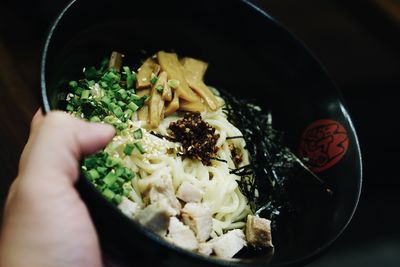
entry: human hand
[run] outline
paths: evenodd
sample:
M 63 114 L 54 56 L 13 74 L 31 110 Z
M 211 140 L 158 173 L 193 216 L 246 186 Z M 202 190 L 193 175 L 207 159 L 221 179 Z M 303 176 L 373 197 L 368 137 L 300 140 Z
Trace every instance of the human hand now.
M 32 120 L 30 137 L 20 159 L 19 173 L 10 190 L 4 213 L 3 225 L 0 238 L 0 267 L 101 267 L 101 255 L 97 236 L 87 209 L 76 190 L 74 184 L 78 178 L 79 170 L 78 161 L 82 155 L 93 153 L 105 146 L 114 135 L 114 129 L 108 125 L 84 122 L 62 112 L 51 112 L 44 117 L 39 110 Z

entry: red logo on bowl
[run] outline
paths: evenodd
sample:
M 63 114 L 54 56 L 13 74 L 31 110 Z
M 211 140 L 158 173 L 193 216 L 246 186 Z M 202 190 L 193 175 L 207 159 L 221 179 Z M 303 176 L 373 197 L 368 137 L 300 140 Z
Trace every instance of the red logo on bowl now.
M 309 125 L 303 134 L 300 144 L 299 155 L 306 163 L 313 172 L 321 172 L 333 166 L 340 161 L 347 151 L 349 144 L 348 136 L 344 127 L 337 121 L 327 119 L 325 120 L 318 120 Z

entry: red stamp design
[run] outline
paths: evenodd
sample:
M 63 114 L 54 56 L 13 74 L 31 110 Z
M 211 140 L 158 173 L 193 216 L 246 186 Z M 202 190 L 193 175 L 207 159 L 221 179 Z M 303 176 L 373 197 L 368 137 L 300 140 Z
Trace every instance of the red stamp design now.
M 303 134 L 300 144 L 299 155 L 302 159 L 304 159 L 307 166 L 314 172 L 321 172 L 333 166 L 342 159 L 348 149 L 349 141 L 345 128 L 337 121 L 327 119 L 325 120 L 318 120 L 309 125 Z

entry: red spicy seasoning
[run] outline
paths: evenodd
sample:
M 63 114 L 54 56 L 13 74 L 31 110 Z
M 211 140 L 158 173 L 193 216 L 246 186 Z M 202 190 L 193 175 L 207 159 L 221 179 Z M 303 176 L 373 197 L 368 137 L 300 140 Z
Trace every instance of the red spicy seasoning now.
M 169 139 L 172 141 L 181 143 L 183 149 L 182 156 L 187 158 L 200 160 L 203 164 L 208 166 L 211 165 L 211 159 L 216 158 L 216 154 L 218 150 L 217 143 L 219 136 L 220 135 L 215 133 L 216 129 L 203 120 L 200 113 L 185 113 L 184 118 L 175 122 L 172 122 L 169 126 Z

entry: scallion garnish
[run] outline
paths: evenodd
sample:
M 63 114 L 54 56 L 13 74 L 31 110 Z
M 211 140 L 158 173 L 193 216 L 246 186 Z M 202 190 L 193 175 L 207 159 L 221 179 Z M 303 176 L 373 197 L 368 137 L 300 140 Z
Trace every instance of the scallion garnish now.
M 139 128 L 133 132 L 133 137 L 136 139 L 142 139 L 143 135 L 142 130 Z
M 158 80 L 157 76 L 153 73 L 151 75 L 150 83 L 154 85 L 157 81 Z
M 131 144 L 127 144 L 126 146 L 125 144 L 125 147 L 123 151 L 125 155 L 130 156 L 131 156 L 132 153 L 135 147 L 135 146 Z
M 135 146 L 142 155 L 143 153 L 144 155 L 145 151 L 141 143 L 139 142 L 137 142 L 134 144 Z
M 126 99 L 128 95 L 126 91 L 127 90 L 121 89 L 117 91 L 117 96 L 120 100 L 124 100 Z
M 109 167 L 113 167 L 119 164 L 120 163 L 118 159 L 114 157 L 108 156 L 110 157 L 107 157 L 105 164 L 105 166 Z
M 135 81 L 135 77 L 133 73 L 132 72 L 129 67 L 125 66 L 124 65 L 123 69 L 125 73 L 126 77 L 126 83 L 127 89 L 132 89 Z
M 118 177 L 116 174 L 111 171 L 112 172 L 110 172 L 104 177 L 103 182 L 107 185 L 109 186 L 115 183 Z
M 118 118 L 124 115 L 123 111 L 122 111 L 121 107 L 117 106 L 113 109 L 113 112 Z
M 74 109 L 73 105 L 69 104 L 67 104 L 66 109 L 68 112 L 73 112 L 74 110 Z
M 128 108 L 134 112 L 139 108 L 139 106 L 133 102 L 131 102 L 127 105 L 127 109 Z
M 92 181 L 97 179 L 101 176 L 100 175 L 96 169 L 92 169 L 88 171 L 86 176 L 87 176 L 88 179 Z
M 90 121 L 93 122 L 101 122 L 101 119 L 97 116 L 92 116 L 94 117 L 90 118 Z
M 76 88 L 78 85 L 79 84 L 75 81 L 70 81 L 69 84 L 71 88 Z
M 86 157 L 83 161 L 82 169 L 85 176 L 108 200 L 117 205 L 122 201 L 122 195 L 127 195 L 131 190 L 129 186 L 128 186 L 134 177 L 134 173 L 129 169 L 121 165 L 121 160 L 110 156 L 105 152 L 99 152 L 99 153 Z
M 110 201 L 112 201 L 115 195 L 115 193 L 109 189 L 107 187 L 102 193 L 105 198 Z
M 84 90 L 83 92 L 82 90 L 81 99 L 83 100 L 84 99 L 88 99 L 90 94 L 90 90 Z
M 163 86 L 162 85 L 158 85 L 156 88 L 156 90 L 160 93 L 164 92 L 163 91 Z

